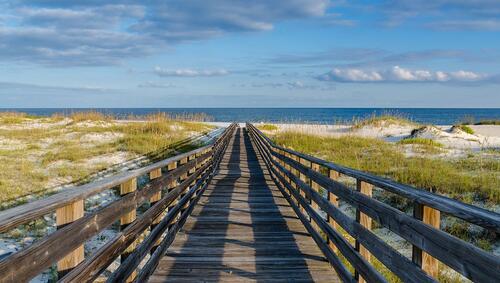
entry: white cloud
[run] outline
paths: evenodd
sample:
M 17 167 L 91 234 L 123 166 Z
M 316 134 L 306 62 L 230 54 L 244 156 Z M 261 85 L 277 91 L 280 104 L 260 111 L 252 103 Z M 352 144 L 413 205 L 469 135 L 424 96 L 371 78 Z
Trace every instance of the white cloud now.
M 65 66 L 112 65 L 121 63 L 124 59 L 139 57 L 161 52 L 165 49 L 181 42 L 211 38 L 229 33 L 271 30 L 278 21 L 323 16 L 328 6 L 330 0 L 298 0 L 276 1 L 261 0 L 247 1 L 222 0 L 212 1 L 182 0 L 120 1 L 97 1 L 89 0 L 55 1 L 37 0 L 13 1 L 5 4 L 0 0 L 0 61 L 18 61 L 58 67 Z
M 490 76 L 469 71 L 462 71 L 450 72 L 423 70 L 412 70 L 403 68 L 398 66 L 395 66 L 388 70 L 368 70 L 348 68 L 349 69 L 342 69 L 336 68 L 327 73 L 317 77 L 317 79 L 325 81 L 350 82 L 368 83 L 371 82 L 432 82 L 436 83 L 443 82 L 471 82 L 488 81 Z
M 319 77 L 320 80 L 330 81 L 330 80 L 334 81 L 357 82 L 372 82 L 381 81 L 384 79 L 380 73 L 372 71 L 365 71 L 358 69 L 341 69 L 335 68 L 330 72 Z
M 297 80 L 298 81 L 278 82 L 273 82 L 253 83 L 248 85 L 249 86 L 253 88 L 286 88 L 290 90 L 312 90 L 329 91 L 335 89 L 329 86 L 326 87 L 315 84 L 311 84 L 302 82 Z M 247 86 L 246 84 L 242 84 L 238 86 L 241 87 L 247 87 Z
M 23 89 L 31 90 L 35 89 L 36 90 L 62 90 L 67 91 L 90 92 L 106 92 L 118 90 L 104 87 L 83 85 L 84 86 L 65 86 L 45 85 L 33 84 L 29 83 L 7 82 L 0 82 L 0 89 L 12 90 L 15 89 L 19 90 L 20 89 L 25 90 Z
M 159 83 L 150 81 L 146 81 L 148 82 L 141 83 L 137 85 L 137 87 L 142 88 L 174 88 L 178 87 L 174 84 L 170 83 Z
M 168 69 L 164 69 L 158 66 L 154 68 L 154 71 L 158 76 L 163 77 L 201 77 L 224 76 L 229 74 L 228 70 L 223 69 L 209 70 L 185 69 L 174 69 L 176 70 Z

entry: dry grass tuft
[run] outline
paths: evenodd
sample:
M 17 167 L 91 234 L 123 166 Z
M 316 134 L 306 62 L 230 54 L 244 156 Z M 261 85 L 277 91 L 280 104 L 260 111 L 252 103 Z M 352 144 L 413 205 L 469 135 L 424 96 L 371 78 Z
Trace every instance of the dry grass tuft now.
M 407 117 L 402 114 L 396 113 L 384 113 L 380 115 L 374 115 L 367 118 L 361 119 L 353 119 L 353 124 L 352 129 L 358 129 L 366 126 L 379 127 L 393 125 L 409 125 L 413 126 L 418 125 Z
M 69 115 L 69 119 L 70 117 L 74 123 L 88 121 L 103 121 L 108 122 L 113 120 L 114 116 L 110 114 L 103 114 L 102 112 L 94 111 L 88 111 L 84 112 L 74 112 Z
M 479 161 L 474 158 L 457 161 L 423 157 L 406 157 L 394 144 L 376 139 L 351 136 L 335 138 L 331 137 L 323 137 L 288 132 L 280 133 L 273 137 L 278 144 L 303 152 L 314 155 L 339 164 L 393 179 L 396 181 L 443 194 L 465 201 L 470 202 L 468 195 L 474 195 L 476 199 L 481 199 L 493 203 L 500 203 L 500 161 L 492 159 Z

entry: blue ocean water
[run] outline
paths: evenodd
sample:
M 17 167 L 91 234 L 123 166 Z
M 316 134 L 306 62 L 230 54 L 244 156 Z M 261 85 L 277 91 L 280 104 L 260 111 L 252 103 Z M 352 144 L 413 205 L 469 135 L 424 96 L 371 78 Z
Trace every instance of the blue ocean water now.
M 13 109 L 0 109 L 2 111 L 10 110 L 24 112 L 35 115 L 48 116 L 54 113 L 67 113 L 93 110 L 125 118 L 130 114 L 137 115 L 144 115 L 159 112 L 165 112 L 173 114 L 189 114 L 204 113 L 212 117 L 214 121 L 221 122 L 278 122 L 287 123 L 296 122 L 329 124 L 334 123 L 349 122 L 354 119 L 365 118 L 370 116 L 388 113 L 401 115 L 416 122 L 443 125 L 448 125 L 463 121 L 464 119 L 478 121 L 488 119 L 500 119 L 500 108 L 492 109 L 452 108 L 17 108 Z

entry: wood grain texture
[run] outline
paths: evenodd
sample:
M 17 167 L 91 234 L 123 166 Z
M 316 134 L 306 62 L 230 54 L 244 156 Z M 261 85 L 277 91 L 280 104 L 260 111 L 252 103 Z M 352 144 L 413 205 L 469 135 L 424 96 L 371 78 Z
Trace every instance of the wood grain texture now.
M 117 186 L 129 180 L 146 174 L 155 169 L 163 167 L 172 162 L 175 162 L 188 156 L 212 148 L 214 145 L 207 145 L 189 152 L 185 153 L 130 171 L 121 173 L 90 183 L 66 189 L 60 193 L 26 204 L 17 206 L 0 212 L 0 233 L 6 232 L 19 225 L 24 224 L 53 212 L 58 208 L 63 207 L 78 200 L 82 200 L 101 192 Z
M 333 179 L 323 175 L 297 161 L 297 158 L 306 159 L 327 168 L 352 177 L 356 177 L 358 181 L 364 182 L 398 194 L 422 205 L 431 203 L 430 207 L 434 209 L 438 206 L 453 215 L 484 227 L 493 231 L 497 231 L 500 218 L 496 213 L 468 205 L 427 192 L 423 192 L 401 184 L 327 162 L 323 160 L 277 146 L 252 125 L 247 124 L 262 151 L 269 155 L 268 162 L 273 164 L 267 165 L 272 169 L 277 168 L 287 176 L 294 185 L 314 196 L 316 193 L 310 185 L 302 181 L 299 174 L 304 174 L 332 194 L 339 197 L 361 213 L 369 217 L 363 221 L 366 227 L 370 218 L 402 237 L 419 249 L 423 250 L 471 280 L 481 282 L 489 282 L 500 276 L 500 258 L 490 254 L 464 241 L 458 239 L 440 230 L 435 226 L 422 223 L 397 209 L 370 197 L 360 191 L 353 190 L 349 187 Z M 340 223 L 343 228 L 360 243 L 365 247 L 404 281 L 415 282 L 433 281 L 431 277 L 426 274 L 419 268 L 418 259 L 414 254 L 413 262 L 405 258 L 382 242 L 360 223 L 345 221 L 343 213 L 339 213 L 333 204 L 316 194 L 316 200 L 322 209 L 330 216 Z M 281 166 L 280 162 L 290 165 L 291 171 Z M 331 226 L 325 226 L 323 232 L 330 230 Z M 413 272 L 413 275 L 408 276 L 407 272 Z M 431 219 L 438 219 L 435 214 Z M 361 217 L 357 217 L 361 223 Z M 437 203 L 438 198 L 441 203 Z M 415 281 L 417 277 L 421 279 Z
M 120 196 L 124 196 L 137 190 L 137 178 L 133 178 L 120 185 Z M 122 230 L 126 228 L 129 224 L 135 221 L 137 212 L 135 208 L 120 216 L 120 225 Z M 134 240 L 122 253 L 120 259 L 122 262 L 125 261 L 129 254 L 133 252 L 137 243 Z M 131 282 L 136 278 L 136 274 L 134 271 L 130 276 L 130 277 L 125 280 L 125 282 Z
M 67 225 L 84 216 L 84 204 L 83 200 L 79 200 L 60 208 L 56 209 L 56 225 L 59 229 Z M 59 278 L 63 276 L 80 263 L 84 260 L 84 248 L 83 244 L 72 251 L 67 255 L 59 261 L 57 263 L 58 276 Z
M 471 244 L 454 237 L 442 231 L 428 226 L 395 208 L 389 205 L 366 196 L 359 192 L 353 190 L 342 183 L 336 182 L 325 176 L 317 173 L 292 159 L 284 156 L 279 156 L 287 161 L 290 165 L 304 174 L 308 175 L 321 185 L 325 189 L 337 195 L 342 199 L 348 202 L 355 208 L 366 214 L 379 223 L 405 239 L 414 245 L 435 257 L 455 270 L 465 276 L 474 281 L 483 281 L 487 282 L 500 276 L 500 259 L 497 257 L 478 248 Z M 495 269 L 487 268 L 495 265 Z
M 204 191 L 189 217 L 149 280 L 151 282 L 247 282 L 282 281 L 291 280 L 307 282 L 339 282 L 338 276 L 331 268 L 323 255 L 287 201 L 273 182 L 260 156 L 255 150 L 246 132 L 242 129 L 238 129 L 231 141 L 227 150 L 220 163 L 217 174 Z
M 371 230 L 372 226 L 372 219 L 367 215 L 356 209 L 356 220 L 364 227 L 368 230 Z M 373 189 L 373 185 L 367 183 L 357 179 L 357 185 L 356 187 L 357 191 L 369 197 L 372 197 Z M 371 256 L 368 250 L 356 240 L 355 243 L 356 248 L 363 257 L 367 262 L 371 262 Z M 366 282 L 362 277 L 358 277 L 358 282 L 362 283 Z
M 337 207 L 339 206 L 339 202 L 338 197 L 334 194 L 328 191 L 327 192 L 327 200 L 333 205 Z M 328 169 L 328 176 L 333 180 L 338 180 L 340 176 L 340 174 L 336 171 L 330 169 L 329 171 Z M 328 216 L 327 217 L 328 222 L 337 232 L 339 227 L 337 223 L 332 217 Z M 330 247 L 334 252 L 338 251 L 337 247 L 330 241 L 329 240 Z
M 439 261 L 435 258 L 425 252 L 422 252 L 422 269 L 430 275 L 436 278 L 439 274 Z M 440 229 L 440 211 L 426 206 L 423 206 L 423 217 L 422 221 L 427 224 L 437 229 Z
M 449 215 L 459 218 L 471 223 L 496 232 L 500 234 L 500 215 L 492 211 L 476 206 L 471 205 L 440 195 L 432 193 L 426 190 L 399 183 L 392 180 L 377 176 L 361 171 L 320 159 L 316 157 L 299 152 L 276 145 L 268 138 L 264 136 L 263 139 L 273 148 L 282 150 L 286 153 L 289 153 L 291 158 L 301 158 L 320 165 L 325 168 L 333 170 L 341 174 L 361 180 L 371 184 L 376 187 L 383 189 L 401 196 L 411 201 L 415 201 L 438 210 Z

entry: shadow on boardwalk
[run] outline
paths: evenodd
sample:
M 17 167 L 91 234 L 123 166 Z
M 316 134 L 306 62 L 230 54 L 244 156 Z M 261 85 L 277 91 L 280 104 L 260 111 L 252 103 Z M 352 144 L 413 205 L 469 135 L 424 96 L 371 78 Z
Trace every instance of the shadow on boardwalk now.
M 336 281 L 337 277 L 323 257 L 319 250 L 271 179 L 262 161 L 252 146 L 249 136 L 243 129 L 238 129 L 220 165 L 219 173 L 213 178 L 190 217 L 150 279 L 153 282 L 222 282 L 255 281 L 259 282 L 280 281 L 300 281 L 305 282 L 320 281 L 329 282 Z

